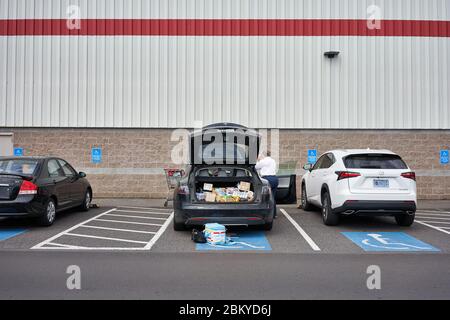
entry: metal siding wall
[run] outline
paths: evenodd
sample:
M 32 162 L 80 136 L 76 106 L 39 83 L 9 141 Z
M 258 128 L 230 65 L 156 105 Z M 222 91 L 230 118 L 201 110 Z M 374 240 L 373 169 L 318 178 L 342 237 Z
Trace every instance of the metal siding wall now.
M 0 126 L 21 127 L 193 127 L 196 121 L 207 123 L 222 121 L 238 122 L 253 127 L 312 128 L 450 128 L 449 98 L 450 38 L 380 37 L 185 37 L 91 36 L 87 37 L 65 36 L 0 36 Z M 450 20 L 450 0 L 302 0 L 244 0 L 169 0 L 152 1 L 138 0 L 0 0 L 0 19 L 65 18 L 67 5 L 80 5 L 82 18 L 204 18 L 223 19 L 250 18 L 301 19 L 316 18 L 365 19 L 368 5 L 375 4 L 383 8 L 383 19 L 398 19 Z M 332 61 L 323 58 L 323 52 L 332 49 L 341 51 L 339 58 Z

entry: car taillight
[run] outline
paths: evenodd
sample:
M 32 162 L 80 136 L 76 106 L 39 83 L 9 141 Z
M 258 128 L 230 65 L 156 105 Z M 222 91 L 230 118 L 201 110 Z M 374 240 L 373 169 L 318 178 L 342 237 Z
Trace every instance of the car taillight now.
M 339 171 L 335 172 L 338 176 L 337 181 L 350 178 L 358 177 L 362 175 L 361 174 L 356 172 L 342 171 Z
M 412 180 L 416 181 L 416 176 L 415 172 L 405 172 L 407 173 L 402 173 L 401 176 L 408 179 L 412 179 Z
M 178 190 L 178 194 L 183 195 L 189 195 L 190 191 L 188 186 L 184 185 L 183 185 L 179 187 Z
M 24 180 L 26 181 L 23 181 L 19 191 L 19 195 L 30 195 L 37 194 L 38 188 L 34 183 Z

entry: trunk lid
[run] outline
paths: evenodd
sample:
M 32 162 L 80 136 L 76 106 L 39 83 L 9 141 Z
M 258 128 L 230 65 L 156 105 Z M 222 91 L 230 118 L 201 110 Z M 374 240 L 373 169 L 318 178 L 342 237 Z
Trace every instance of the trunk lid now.
M 216 124 L 205 127 L 201 130 L 195 132 L 190 135 L 190 160 L 192 165 L 237 164 L 244 165 L 242 164 L 252 165 L 256 164 L 261 141 L 260 135 L 255 131 L 239 125 L 226 123 Z
M 19 176 L 15 176 L 3 175 L 0 174 L 0 200 L 15 200 L 19 194 L 20 188 L 24 179 L 23 178 Z

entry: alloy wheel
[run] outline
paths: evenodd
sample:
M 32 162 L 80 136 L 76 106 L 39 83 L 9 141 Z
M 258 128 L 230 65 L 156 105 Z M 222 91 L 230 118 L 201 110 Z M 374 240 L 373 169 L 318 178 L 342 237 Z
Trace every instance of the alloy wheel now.
M 53 202 L 54 201 L 49 201 L 47 208 L 47 219 L 49 222 L 53 222 L 55 218 L 56 214 L 56 210 L 55 205 Z

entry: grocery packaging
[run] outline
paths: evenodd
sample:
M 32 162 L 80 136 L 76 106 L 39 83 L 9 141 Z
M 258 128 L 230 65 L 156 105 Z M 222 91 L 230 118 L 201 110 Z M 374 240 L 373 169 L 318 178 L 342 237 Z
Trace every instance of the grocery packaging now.
M 208 243 L 212 245 L 224 245 L 226 242 L 226 230 L 225 226 L 222 225 L 217 223 L 208 223 L 210 224 L 205 224 L 204 234 Z
M 212 191 L 213 189 L 213 184 L 205 183 L 203 187 L 203 190 L 206 191 Z
M 216 195 L 214 193 L 210 192 L 205 192 L 205 201 L 208 202 L 215 202 L 216 200 Z
M 250 191 L 251 185 L 249 182 L 240 182 L 238 187 L 240 191 Z
M 200 193 L 196 193 L 197 200 L 202 201 L 204 201 L 206 197 L 205 193 L 203 192 L 198 192 Z

